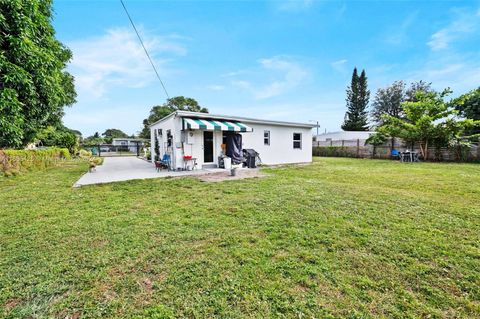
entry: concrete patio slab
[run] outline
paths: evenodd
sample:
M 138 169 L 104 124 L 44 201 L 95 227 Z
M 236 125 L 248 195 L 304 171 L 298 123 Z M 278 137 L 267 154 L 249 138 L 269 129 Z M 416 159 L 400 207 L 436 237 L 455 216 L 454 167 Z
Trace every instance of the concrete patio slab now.
M 157 172 L 153 164 L 144 160 L 134 157 L 105 157 L 103 165 L 97 167 L 93 173 L 88 172 L 81 177 L 73 186 L 78 187 L 85 185 L 97 184 L 114 182 L 140 179 L 144 179 L 168 177 L 176 177 L 208 174 L 226 170 L 220 169 L 197 170 L 191 171 L 170 171 L 164 170 Z

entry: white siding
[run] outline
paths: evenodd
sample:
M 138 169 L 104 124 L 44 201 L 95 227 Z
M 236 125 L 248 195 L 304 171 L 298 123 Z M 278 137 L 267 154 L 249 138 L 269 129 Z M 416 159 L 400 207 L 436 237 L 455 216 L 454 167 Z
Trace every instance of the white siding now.
M 279 126 L 255 124 L 245 123 L 253 128 L 253 132 L 249 133 L 242 133 L 243 139 L 243 148 L 250 148 L 254 149 L 258 152 L 263 163 L 268 165 L 292 163 L 304 163 L 312 161 L 312 131 L 308 128 L 304 128 L 285 126 Z M 302 133 L 302 149 L 293 149 L 293 133 Z M 270 130 L 270 145 L 264 145 L 264 130 Z
M 310 128 L 290 126 L 250 123 L 246 121 L 241 121 L 252 128 L 254 132 L 242 133 L 243 148 L 254 149 L 259 153 L 263 164 L 269 165 L 293 163 L 306 163 L 312 161 L 312 132 Z M 198 168 L 202 168 L 204 155 L 203 150 L 203 130 L 186 131 L 185 134 L 192 133 L 191 144 L 182 143 L 182 118 L 179 116 L 173 116 L 156 124 L 151 127 L 151 145 L 152 159 L 154 159 L 154 130 L 163 129 L 163 138 L 159 140 L 160 148 L 160 157 L 168 150 L 165 149 L 166 139 L 166 131 L 170 129 L 174 138 L 172 162 L 176 168 L 183 167 L 183 155 L 190 155 L 197 159 Z M 214 162 L 216 165 L 220 154 L 223 134 L 221 131 L 214 131 Z M 302 133 L 302 149 L 294 149 L 293 144 L 293 133 Z M 270 131 L 270 145 L 264 145 L 264 130 Z
M 176 135 L 175 132 L 175 119 L 172 117 L 158 123 L 150 128 L 151 132 L 151 147 L 152 161 L 155 157 L 155 138 L 156 130 L 162 129 L 162 136 L 159 136 L 159 149 L 160 153 L 159 156 L 161 157 L 165 154 L 166 150 L 167 134 L 167 130 L 171 130 L 175 140 Z

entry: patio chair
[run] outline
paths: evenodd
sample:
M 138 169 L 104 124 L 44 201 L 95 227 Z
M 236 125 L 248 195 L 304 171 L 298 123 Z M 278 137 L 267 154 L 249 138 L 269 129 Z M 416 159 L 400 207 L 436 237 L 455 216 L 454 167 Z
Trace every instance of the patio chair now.
M 169 154 L 164 154 L 161 160 L 155 161 L 154 162 L 157 172 L 165 168 L 169 170 L 170 170 L 171 166 L 171 158 Z
M 392 149 L 391 152 L 391 157 L 395 159 L 401 159 L 401 154 L 398 150 L 394 149 Z
M 168 154 L 164 154 L 160 162 L 162 167 L 167 168 L 169 171 L 171 167 L 171 156 Z

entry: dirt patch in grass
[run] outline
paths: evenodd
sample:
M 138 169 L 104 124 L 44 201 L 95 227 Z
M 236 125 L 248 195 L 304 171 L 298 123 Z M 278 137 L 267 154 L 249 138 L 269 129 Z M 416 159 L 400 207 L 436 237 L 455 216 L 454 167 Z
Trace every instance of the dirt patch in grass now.
M 5 309 L 7 312 L 11 310 L 21 303 L 21 300 L 19 299 L 9 299 L 5 304 Z
M 261 178 L 267 176 L 267 174 L 263 173 L 258 169 L 238 169 L 236 176 L 231 176 L 230 170 L 226 170 L 223 172 L 214 173 L 198 176 L 198 179 L 204 182 L 220 182 L 228 180 L 235 180 L 251 178 Z

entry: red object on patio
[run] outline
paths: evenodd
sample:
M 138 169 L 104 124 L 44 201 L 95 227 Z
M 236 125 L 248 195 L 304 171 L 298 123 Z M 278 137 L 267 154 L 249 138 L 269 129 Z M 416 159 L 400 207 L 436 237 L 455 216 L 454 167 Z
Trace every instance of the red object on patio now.
M 192 159 L 192 156 L 188 155 L 185 155 L 184 158 L 185 160 L 189 160 Z

